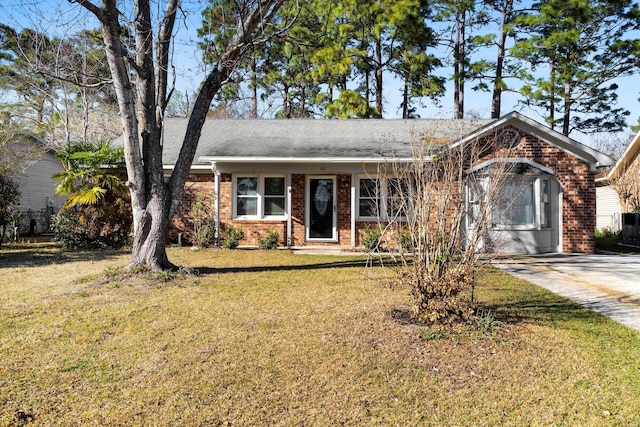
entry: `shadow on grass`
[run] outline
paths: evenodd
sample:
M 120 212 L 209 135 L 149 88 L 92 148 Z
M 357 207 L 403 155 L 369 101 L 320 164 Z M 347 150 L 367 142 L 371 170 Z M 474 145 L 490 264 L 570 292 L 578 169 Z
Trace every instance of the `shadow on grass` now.
M 200 275 L 224 274 L 243 273 L 277 272 L 278 271 L 300 271 L 324 269 L 363 268 L 367 266 L 376 266 L 380 265 L 380 261 L 373 261 L 373 265 L 371 260 L 361 260 L 354 260 L 332 261 L 305 264 L 287 265 L 250 266 L 246 267 L 194 267 L 189 269 Z
M 497 320 L 508 324 L 527 323 L 536 323 L 534 324 L 560 322 L 564 323 L 576 321 L 592 323 L 602 321 L 603 317 L 602 315 L 569 300 L 555 295 L 542 295 L 538 298 L 532 298 L 515 301 L 505 302 L 491 302 L 480 304 L 481 308 L 493 311 Z
M 28 248 L 5 246 L 0 250 L 0 269 L 5 268 L 36 267 L 57 264 L 61 264 L 80 261 L 98 261 L 120 256 L 128 252 L 123 250 L 117 251 L 93 250 L 75 251 L 65 250 L 58 246 L 49 244 L 45 246 L 37 245 Z

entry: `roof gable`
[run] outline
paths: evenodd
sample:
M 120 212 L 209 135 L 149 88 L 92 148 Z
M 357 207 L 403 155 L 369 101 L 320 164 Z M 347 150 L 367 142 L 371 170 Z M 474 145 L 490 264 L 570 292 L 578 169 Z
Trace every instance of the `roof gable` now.
M 453 144 L 452 147 L 458 146 L 486 136 L 492 134 L 496 135 L 500 130 L 508 126 L 512 126 L 536 137 L 541 140 L 587 162 L 591 165 L 591 169 L 594 170 L 598 167 L 613 166 L 614 160 L 608 156 L 596 150 L 570 138 L 517 112 L 512 112 L 480 128 Z

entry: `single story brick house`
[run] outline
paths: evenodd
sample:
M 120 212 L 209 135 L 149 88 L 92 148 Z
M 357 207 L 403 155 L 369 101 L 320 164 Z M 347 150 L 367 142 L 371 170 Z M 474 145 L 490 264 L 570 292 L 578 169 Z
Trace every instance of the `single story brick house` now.
M 370 188 L 374 185 L 380 189 L 379 202 L 383 205 L 390 196 L 386 178 L 377 175 L 381 164 L 412 162 L 416 140 L 437 146 L 458 147 L 473 141 L 493 139 L 499 142 L 496 147 L 468 169 L 478 171 L 497 162 L 517 163 L 528 171 L 520 180 L 525 189 L 518 195 L 516 215 L 490 231 L 501 237 L 504 244 L 497 250 L 508 253 L 577 252 L 590 253 L 594 251 L 595 205 L 595 175 L 598 168 L 614 165 L 612 159 L 521 114 L 513 112 L 498 119 L 483 120 L 206 120 L 181 203 L 173 220 L 172 243 L 177 240 L 177 233 L 189 230 L 189 211 L 197 193 L 211 194 L 215 197 L 217 230 L 233 224 L 242 228 L 245 236 L 240 245 L 256 246 L 259 239 L 271 230 L 279 233 L 282 246 L 297 247 L 330 246 L 338 248 L 355 248 L 361 246 L 362 230 L 385 214 L 372 213 Z M 167 119 L 164 123 L 164 161 L 167 174 L 172 170 L 187 126 L 187 119 Z

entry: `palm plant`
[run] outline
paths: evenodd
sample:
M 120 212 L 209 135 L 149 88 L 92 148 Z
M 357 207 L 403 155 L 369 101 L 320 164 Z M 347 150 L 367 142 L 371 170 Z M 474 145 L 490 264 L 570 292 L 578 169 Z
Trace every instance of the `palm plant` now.
M 128 188 L 121 177 L 125 177 L 124 168 L 124 155 L 122 147 L 115 147 L 106 142 L 75 142 L 55 154 L 64 166 L 64 171 L 58 173 L 53 176 L 59 183 L 56 194 L 69 196 L 63 206 L 61 216 L 67 211 L 77 217 L 78 225 L 73 221 L 59 224 L 66 230 L 59 230 L 60 236 L 64 232 L 75 237 L 70 242 L 84 242 L 80 245 L 74 243 L 68 246 L 98 246 L 117 247 L 125 244 L 130 230 L 131 218 L 130 207 L 127 201 Z M 80 233 L 83 237 L 77 238 Z
M 127 196 L 128 188 L 121 178 L 124 165 L 124 153 L 122 147 L 114 147 L 106 142 L 93 143 L 89 142 L 76 142 L 59 151 L 56 155 L 66 169 L 52 177 L 60 182 L 56 190 L 56 194 L 69 196 L 62 209 L 67 209 L 73 206 L 82 206 L 93 205 L 97 207 L 105 202 L 107 194 L 111 192 L 115 199 L 121 199 Z

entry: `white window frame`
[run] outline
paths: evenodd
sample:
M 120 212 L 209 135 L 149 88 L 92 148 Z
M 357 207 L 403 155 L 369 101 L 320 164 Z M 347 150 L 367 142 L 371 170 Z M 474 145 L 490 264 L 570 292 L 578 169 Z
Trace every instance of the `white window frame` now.
M 378 199 L 379 203 L 379 206 L 376 206 L 379 212 L 384 212 L 381 205 L 382 203 L 382 179 L 376 176 L 362 175 L 358 175 L 356 178 L 356 207 L 357 211 L 356 214 L 356 218 L 361 221 L 377 221 L 380 219 L 379 216 L 366 216 L 360 214 L 360 203 L 361 199 L 369 200 Z M 378 197 L 361 196 L 361 181 L 370 180 L 377 181 L 378 185 L 378 191 L 381 193 L 376 196 Z
M 288 205 L 287 178 L 285 174 L 269 173 L 258 174 L 252 173 L 236 173 L 231 176 L 233 181 L 232 190 L 233 198 L 232 202 L 233 206 L 233 220 L 286 220 L 288 216 L 287 209 Z M 238 199 L 237 188 L 239 178 L 257 178 L 257 193 L 255 197 L 257 197 L 257 211 L 256 215 L 238 215 L 237 210 L 237 203 Z M 284 211 L 283 215 L 265 215 L 265 178 L 282 178 L 284 181 Z
M 540 210 L 539 223 L 541 229 L 546 229 L 552 227 L 552 220 L 551 189 L 552 187 L 550 178 L 539 178 L 539 201 L 538 205 Z M 544 191 L 545 187 L 547 191 Z
M 380 221 L 399 220 L 404 221 L 406 218 L 405 214 L 394 218 L 389 217 L 389 205 L 388 200 L 391 199 L 388 182 L 390 180 L 408 180 L 409 178 L 402 176 L 392 176 L 386 177 L 367 175 L 356 175 L 356 201 L 355 205 L 356 209 L 356 219 L 359 221 Z M 380 193 L 377 198 L 379 201 L 378 209 L 380 213 L 379 216 L 368 216 L 360 215 L 360 206 L 361 196 L 360 191 L 361 187 L 359 183 L 363 180 L 377 180 Z M 371 197 L 363 197 L 366 199 L 374 199 Z
M 488 177 L 481 176 L 471 180 L 468 180 L 465 186 L 466 194 L 466 223 L 468 228 L 474 227 L 477 221 L 477 216 L 483 207 L 484 199 L 486 197 L 487 183 Z M 477 211 L 474 211 L 472 207 L 477 207 Z
M 533 211 L 533 221 L 529 224 L 508 224 L 500 223 L 494 220 L 492 208 L 489 228 L 493 230 L 538 230 L 547 229 L 552 227 L 552 199 L 551 195 L 552 183 L 550 176 L 537 177 L 522 175 L 514 175 L 515 180 L 521 177 L 527 180 L 527 186 L 532 185 L 531 203 Z M 471 214 L 472 204 L 481 205 L 486 202 L 486 195 L 480 197 L 480 200 L 475 200 L 470 180 L 466 185 L 466 210 L 467 214 L 466 223 L 468 228 L 474 228 L 476 220 Z M 490 177 L 481 175 L 474 178 L 476 181 L 483 180 L 483 184 L 479 184 L 486 192 L 487 185 L 490 185 Z M 547 219 L 547 224 L 543 224 L 542 219 L 542 213 L 543 209 L 548 209 L 549 215 Z M 545 181 L 547 186 L 547 192 L 545 198 L 544 187 Z M 479 205 L 478 209 L 483 209 Z
M 530 204 L 526 205 L 532 210 L 532 217 L 530 223 L 504 223 L 500 222 L 494 218 L 494 207 L 492 207 L 490 221 L 491 229 L 510 230 L 535 230 L 539 229 L 539 214 L 537 198 L 539 183 L 538 185 L 539 179 L 530 177 L 525 175 L 514 175 L 506 178 L 510 180 L 521 180 L 521 192 L 517 196 L 518 200 L 524 197 L 525 192 L 531 191 L 530 198 Z

